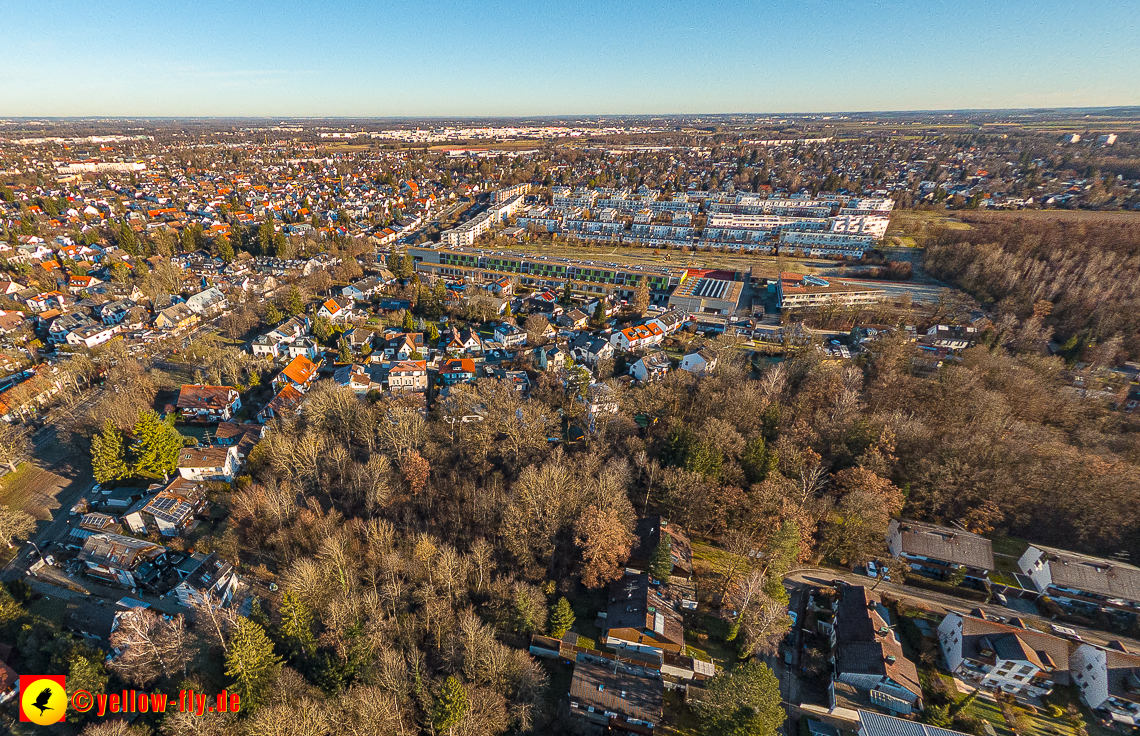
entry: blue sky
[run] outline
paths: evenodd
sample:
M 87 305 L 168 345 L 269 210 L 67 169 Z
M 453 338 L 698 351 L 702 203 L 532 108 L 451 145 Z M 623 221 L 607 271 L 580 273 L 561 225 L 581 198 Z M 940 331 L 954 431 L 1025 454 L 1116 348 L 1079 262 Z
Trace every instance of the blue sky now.
M 0 116 L 469 116 L 646 113 L 779 112 L 1140 105 L 1140 2 L 1053 2 L 1049 0 L 850 2 L 844 0 L 651 2 L 543 1 L 328 0 L 324 2 L 216 0 L 2 1 L 3 48 L 0 52 Z

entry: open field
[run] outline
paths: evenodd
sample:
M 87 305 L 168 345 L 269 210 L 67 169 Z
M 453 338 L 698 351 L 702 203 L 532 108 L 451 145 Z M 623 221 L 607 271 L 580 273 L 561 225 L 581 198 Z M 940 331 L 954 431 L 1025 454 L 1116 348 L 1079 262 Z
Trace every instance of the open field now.
M 51 511 L 60 507 L 56 497 L 62 489 L 71 483 L 71 481 L 28 462 L 19 466 L 16 472 L 6 474 L 0 484 L 0 503 L 25 512 L 41 521 L 52 519 Z
M 967 211 L 958 213 L 965 222 L 1000 222 L 1004 220 L 1042 220 L 1059 222 L 1135 223 L 1140 222 L 1140 212 L 1123 211 L 1062 210 L 1053 209 L 1049 210 L 1019 210 L 1001 211 L 987 210 Z

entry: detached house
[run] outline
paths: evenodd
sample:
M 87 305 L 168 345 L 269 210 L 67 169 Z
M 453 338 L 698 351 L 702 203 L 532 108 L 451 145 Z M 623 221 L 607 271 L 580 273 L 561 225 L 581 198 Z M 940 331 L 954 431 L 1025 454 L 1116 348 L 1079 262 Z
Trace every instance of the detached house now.
M 452 359 L 444 362 L 440 369 L 440 376 L 444 384 L 447 386 L 475 381 L 476 375 L 475 362 L 471 359 Z
M 717 359 L 714 353 L 707 348 L 702 348 L 684 355 L 680 364 L 680 369 L 698 375 L 704 375 L 710 373 L 715 370 L 717 363 Z
M 426 391 L 428 387 L 426 361 L 401 361 L 391 366 L 388 370 L 387 377 L 388 389 L 393 392 L 420 391 Z
M 219 313 L 227 306 L 226 296 L 217 287 L 212 287 L 190 297 L 185 302 L 186 306 L 193 312 L 204 317 L 210 317 Z
M 1005 625 L 988 619 L 982 611 L 976 610 L 970 616 L 950 612 L 939 626 L 937 634 L 949 671 L 982 688 L 1039 697 L 1052 691 L 1054 683 L 1067 685 L 1069 681 L 1069 644 L 1067 640 L 1024 627 L 1017 618 Z
M 890 621 L 890 615 L 877 596 L 862 586 L 843 586 L 835 602 L 831 636 L 833 656 L 833 681 L 830 687 L 831 706 L 835 706 L 837 684 L 847 685 L 871 704 L 903 715 L 922 709 L 922 692 L 916 665 L 905 656 L 900 640 Z
M 265 423 L 273 419 L 294 413 L 303 401 L 304 396 L 292 383 L 284 383 L 271 401 L 259 412 L 257 419 L 260 423 Z
M 628 574 L 610 584 L 603 641 L 611 647 L 619 647 L 661 655 L 665 652 L 680 653 L 684 651 L 684 633 L 683 618 L 680 612 L 680 601 L 671 598 L 669 586 L 652 585 L 647 574 Z
M 635 675 L 612 667 L 580 659 L 575 665 L 569 693 L 570 713 L 572 717 L 619 733 L 652 734 L 656 725 L 661 722 L 663 715 L 663 684 L 662 679 Z
M 239 465 L 237 447 L 206 446 L 208 447 L 184 447 L 179 455 L 178 466 L 179 473 L 183 478 L 193 481 L 213 481 L 232 482 L 237 472 Z
M 166 560 L 167 549 L 152 542 L 110 533 L 95 533 L 86 538 L 78 559 L 85 564 L 87 574 L 132 588 L 139 588 L 157 581 Z
M 386 359 L 404 361 L 412 359 L 417 354 L 423 355 L 425 351 L 424 338 L 423 333 L 415 332 L 413 333 L 398 333 L 387 338 L 384 343 L 383 354 Z
M 285 385 L 290 385 L 300 392 L 305 392 L 317 376 L 318 366 L 306 357 L 297 355 L 273 380 L 273 387 L 278 390 Z
M 192 311 L 185 303 L 178 303 L 157 312 L 154 321 L 154 328 L 174 332 L 181 332 L 192 327 L 200 321 L 200 316 Z
M 240 581 L 232 565 L 212 552 L 208 554 L 195 553 L 185 559 L 174 568 L 180 580 L 173 589 L 181 605 L 189 607 L 196 603 L 211 601 L 224 607 L 233 603 Z
M 181 478 L 177 478 L 165 489 L 156 494 L 136 509 L 130 510 L 121 518 L 133 533 L 143 535 L 153 531 L 167 537 L 178 537 L 193 523 L 194 516 L 205 508 L 206 504 L 205 492 L 197 483 L 189 483 Z
M 525 346 L 527 342 L 527 333 L 523 330 L 514 325 L 506 323 L 500 323 L 495 326 L 494 331 L 494 339 L 507 348 L 514 348 Z
M 317 312 L 317 317 L 324 317 L 335 323 L 347 321 L 350 318 L 353 305 L 353 300 L 349 297 L 342 296 L 329 299 L 322 303 Z
M 176 406 L 185 421 L 197 421 L 216 422 L 229 420 L 241 407 L 240 395 L 236 388 L 229 386 L 183 385 L 182 384 Z
M 69 345 L 85 347 L 89 349 L 110 341 L 119 331 L 119 325 L 109 326 L 97 324 L 80 327 L 67 334 L 66 341 Z
M 558 370 L 566 367 L 569 356 L 568 352 L 563 347 L 556 344 L 548 344 L 534 349 L 535 364 L 542 370 Z
M 447 353 L 460 354 L 481 355 L 483 351 L 483 341 L 475 331 L 468 329 L 464 329 L 452 337 L 448 342 L 446 346 Z
M 992 543 L 989 539 L 963 530 L 915 521 L 893 519 L 890 523 L 887 536 L 888 548 L 892 556 L 906 564 L 913 570 L 927 576 L 942 580 L 964 571 L 966 576 L 984 580 L 994 567 Z
M 569 344 L 569 351 L 574 360 L 595 367 L 600 361 L 611 359 L 614 354 L 614 345 L 603 338 L 585 334 L 581 334 Z
M 641 358 L 630 367 L 629 372 L 637 381 L 643 383 L 663 378 L 672 368 L 671 361 L 664 352 L 656 351 Z

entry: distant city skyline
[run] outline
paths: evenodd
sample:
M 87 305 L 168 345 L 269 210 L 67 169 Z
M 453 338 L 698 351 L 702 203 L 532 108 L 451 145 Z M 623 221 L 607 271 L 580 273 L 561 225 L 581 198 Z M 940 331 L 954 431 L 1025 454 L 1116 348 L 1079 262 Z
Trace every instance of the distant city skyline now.
M 175 5 L 111 0 L 100 5 L 58 0 L 13 5 L 5 9 L 5 73 L 0 76 L 0 117 L 74 116 L 269 117 L 467 117 L 653 114 L 778 113 L 1140 106 L 1140 3 L 1102 2 L 1078 5 L 1020 0 L 929 5 L 910 2 L 708 2 L 697 5 L 637 0 L 621 4 L 583 0 L 578 3 L 334 1 L 315 6 L 290 0 L 267 6 L 243 0 Z

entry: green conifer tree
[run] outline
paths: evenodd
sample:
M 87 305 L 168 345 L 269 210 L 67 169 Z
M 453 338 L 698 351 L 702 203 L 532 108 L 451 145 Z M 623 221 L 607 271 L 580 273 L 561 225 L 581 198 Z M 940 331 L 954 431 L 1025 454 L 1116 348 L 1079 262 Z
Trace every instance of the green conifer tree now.
M 129 471 L 125 459 L 125 452 L 122 436 L 109 418 L 105 423 L 102 431 L 93 438 L 91 450 L 93 473 L 95 480 L 99 483 L 105 483 L 122 478 L 127 476 Z
M 264 704 L 279 673 L 282 660 L 274 652 L 272 643 L 262 626 L 246 618 L 240 618 L 231 638 L 229 651 L 226 657 L 226 674 L 235 680 L 233 689 L 241 695 L 242 708 L 253 710 Z
M 225 235 L 221 235 L 216 239 L 217 255 L 226 263 L 231 263 L 235 257 L 234 249 L 229 240 Z
M 338 342 L 338 358 L 341 363 L 352 363 L 352 354 L 347 339 L 342 335 Z
M 551 636 L 557 638 L 561 638 L 571 627 L 576 619 L 569 601 L 565 597 L 561 597 L 553 607 L 552 605 L 549 621 Z
M 436 343 L 440 338 L 440 332 L 437 326 L 433 321 L 426 324 L 425 337 L 430 344 Z
M 304 312 L 304 302 L 298 288 L 295 284 L 291 289 L 286 301 L 286 312 L 291 316 L 297 316 Z
M 469 703 L 466 692 L 459 681 L 453 676 L 449 676 L 443 684 L 433 703 L 431 716 L 433 729 L 438 732 L 447 732 L 459 723 L 469 710 Z
M 280 640 L 291 658 L 306 657 L 312 656 L 316 649 L 316 642 L 313 632 L 313 616 L 311 611 L 305 603 L 293 592 L 286 592 L 283 598 L 283 602 L 280 610 L 281 622 L 279 629 Z
M 265 313 L 265 320 L 268 325 L 277 325 L 285 318 L 278 306 L 272 302 L 267 302 Z
M 404 332 L 410 332 L 414 331 L 415 327 L 415 321 L 411 312 L 410 311 L 406 311 L 404 316 L 403 325 L 402 324 Z
M 134 427 L 136 442 L 134 449 L 135 453 L 135 471 L 167 477 L 177 471 L 179 454 L 183 445 L 182 435 L 169 423 L 151 409 L 140 414 L 139 420 Z
M 120 226 L 118 241 L 118 246 L 131 255 L 137 255 L 139 250 L 138 247 L 138 240 L 133 230 L 125 219 Z
M 662 533 L 662 539 L 652 552 L 649 560 L 648 571 L 651 578 L 657 580 L 664 581 L 668 581 L 672 571 L 671 541 L 666 534 Z

